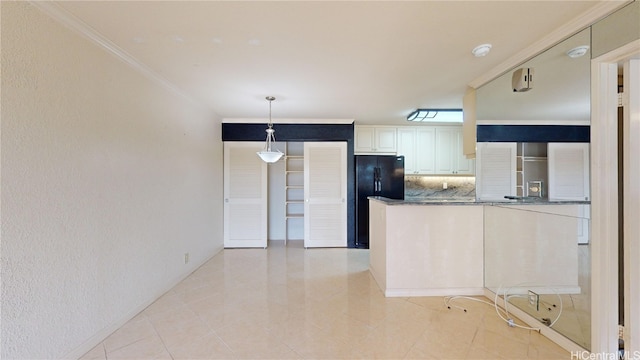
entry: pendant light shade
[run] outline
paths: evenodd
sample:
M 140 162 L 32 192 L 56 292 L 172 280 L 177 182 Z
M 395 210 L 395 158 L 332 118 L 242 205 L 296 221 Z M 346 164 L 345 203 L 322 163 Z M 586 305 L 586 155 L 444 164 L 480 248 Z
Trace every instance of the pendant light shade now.
M 275 147 L 275 137 L 274 135 L 275 131 L 272 124 L 271 117 L 271 102 L 276 98 L 271 96 L 265 97 L 269 102 L 269 120 L 268 127 L 266 130 L 267 135 L 264 149 L 256 153 L 261 159 L 267 163 L 275 163 L 282 157 L 283 153 Z

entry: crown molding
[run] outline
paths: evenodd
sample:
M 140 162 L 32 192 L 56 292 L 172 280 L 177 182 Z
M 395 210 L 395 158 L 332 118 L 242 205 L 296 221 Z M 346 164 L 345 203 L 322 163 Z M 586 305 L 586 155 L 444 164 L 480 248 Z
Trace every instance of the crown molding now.
M 274 124 L 354 124 L 354 119 L 311 119 L 289 118 L 285 118 L 281 119 L 273 118 L 271 122 Z M 237 123 L 256 124 L 254 123 L 264 124 L 268 123 L 269 119 L 267 118 L 224 118 L 221 123 Z
M 599 3 L 579 16 L 573 19 L 555 30 L 546 36 L 535 42 L 523 50 L 510 57 L 483 75 L 471 81 L 468 86 L 476 89 L 541 53 L 576 33 L 590 26 L 594 23 L 635 0 L 625 0 L 621 1 L 615 0 L 606 0 Z
M 29 1 L 29 3 L 59 23 L 81 35 L 113 55 L 120 60 L 126 63 L 145 76 L 170 90 L 176 94 L 197 105 L 203 106 L 200 102 L 196 101 L 193 97 L 182 90 L 128 53 L 110 40 L 99 33 L 70 12 L 65 9 L 54 1 Z

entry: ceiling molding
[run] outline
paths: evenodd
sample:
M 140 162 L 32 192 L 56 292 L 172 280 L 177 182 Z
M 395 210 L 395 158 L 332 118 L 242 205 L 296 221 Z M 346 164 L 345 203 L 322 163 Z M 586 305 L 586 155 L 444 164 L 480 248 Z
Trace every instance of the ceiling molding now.
M 625 1 L 604 1 L 599 3 L 586 12 L 568 22 L 546 36 L 521 51 L 510 57 L 483 75 L 471 81 L 468 86 L 476 89 L 516 67 L 548 49 L 572 35 L 590 26 L 602 18 L 635 0 L 627 0 Z
M 124 50 L 79 19 L 68 11 L 52 1 L 29 1 L 29 3 L 40 10 L 53 19 L 70 29 L 78 33 L 92 42 L 101 47 L 145 76 L 170 90 L 176 94 L 197 105 L 205 107 L 204 105 L 197 101 L 190 95 L 185 92 L 141 62 L 129 54 Z
M 272 119 L 272 124 L 350 124 L 354 123 L 354 119 L 311 119 L 289 118 L 282 119 Z M 268 118 L 223 118 L 221 123 L 255 123 L 264 124 L 268 123 Z
M 586 126 L 590 125 L 590 120 L 526 120 L 477 120 L 476 125 L 552 125 L 575 126 Z

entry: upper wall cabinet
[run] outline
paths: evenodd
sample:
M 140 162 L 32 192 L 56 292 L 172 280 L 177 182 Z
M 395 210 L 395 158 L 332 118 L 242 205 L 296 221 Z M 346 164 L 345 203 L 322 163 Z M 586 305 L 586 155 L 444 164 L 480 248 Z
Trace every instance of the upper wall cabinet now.
M 421 126 L 417 127 L 397 127 L 397 155 L 405 156 L 405 175 L 473 175 L 475 171 L 475 160 L 464 157 L 463 150 L 463 131 L 461 126 Z
M 463 153 L 463 131 L 462 127 L 442 126 L 444 127 L 436 127 L 436 135 L 435 139 L 436 145 L 436 158 L 435 160 L 436 174 L 443 175 L 472 175 L 475 171 L 475 161 L 465 157 Z
M 435 152 L 436 144 L 435 137 L 436 131 L 434 127 L 399 127 L 397 131 L 397 155 L 401 155 L 405 156 L 405 175 L 428 175 L 436 173 L 435 166 Z
M 396 142 L 396 127 L 388 126 L 355 126 L 355 154 L 396 154 L 397 149 Z
M 478 88 L 476 92 L 476 112 L 477 124 L 496 124 L 533 125 L 537 124 L 554 125 L 588 125 L 590 121 L 590 29 L 585 29 L 505 74 Z M 520 68 L 527 68 L 533 70 L 530 88 L 526 91 L 513 91 L 512 76 Z M 582 56 L 572 57 L 568 54 L 572 50 L 578 51 L 581 46 L 586 46 L 586 51 Z

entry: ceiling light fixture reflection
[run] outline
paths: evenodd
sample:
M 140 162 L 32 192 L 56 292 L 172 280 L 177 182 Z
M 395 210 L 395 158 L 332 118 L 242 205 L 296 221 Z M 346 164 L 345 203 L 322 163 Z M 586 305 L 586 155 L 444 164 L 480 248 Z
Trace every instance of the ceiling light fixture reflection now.
M 584 45 L 573 48 L 566 53 L 569 57 L 574 58 L 582 57 L 583 56 L 588 52 L 590 46 Z
M 256 153 L 261 159 L 267 163 L 275 163 L 282 157 L 283 153 L 275 147 L 275 139 L 273 126 L 271 118 L 271 104 L 276 98 L 272 96 L 267 96 L 266 99 L 269 103 L 269 118 L 268 127 L 266 130 L 267 135 L 264 149 Z

